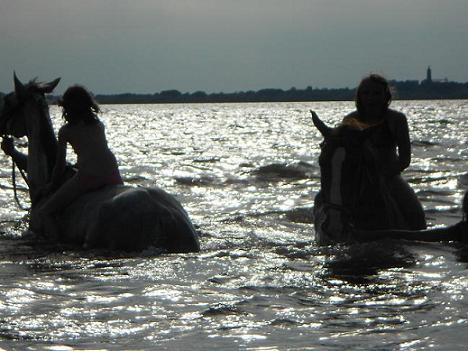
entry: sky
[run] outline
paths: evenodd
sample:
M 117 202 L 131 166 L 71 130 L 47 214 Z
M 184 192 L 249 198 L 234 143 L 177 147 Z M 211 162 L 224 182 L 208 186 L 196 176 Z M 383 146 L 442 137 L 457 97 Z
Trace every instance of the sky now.
M 363 76 L 372 72 L 380 73 L 389 79 L 404 80 L 423 80 L 427 67 L 431 66 L 434 78 L 447 78 L 453 81 L 468 82 L 468 0 L 98 0 L 0 0 L 0 92 L 12 91 L 14 70 L 23 82 L 38 77 L 41 82 L 63 77 L 56 92 L 61 94 L 70 84 L 83 84 L 96 94 L 126 93 L 153 93 L 171 89 L 187 92 L 204 91 L 210 93 L 255 90 L 266 88 L 332 88 L 355 87 Z

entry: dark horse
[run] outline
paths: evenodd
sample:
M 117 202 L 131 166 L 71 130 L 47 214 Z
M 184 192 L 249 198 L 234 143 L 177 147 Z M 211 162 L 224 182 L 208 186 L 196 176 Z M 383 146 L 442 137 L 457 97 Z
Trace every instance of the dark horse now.
M 171 195 L 161 189 L 116 185 L 106 187 L 86 194 L 75 200 L 59 214 L 58 223 L 63 242 L 90 247 L 99 247 L 131 251 L 144 249 L 150 246 L 161 247 L 170 252 L 199 252 L 198 236 L 188 215 L 179 202 Z M 49 109 L 44 94 L 52 92 L 60 79 L 41 84 L 32 81 L 27 84 L 21 83 L 14 75 L 15 90 L 4 97 L 4 102 L 0 117 L 0 132 L 2 136 L 11 135 L 18 137 L 28 137 L 28 154 L 18 158 L 18 166 L 26 171 L 32 208 L 31 212 L 30 229 L 34 232 L 41 231 L 35 220 L 38 207 L 46 199 L 41 194 L 41 189 L 50 181 L 51 173 L 55 163 L 57 144 L 49 113 Z
M 344 242 L 356 240 L 352 233 L 357 230 L 408 229 L 403 217 L 385 184 L 368 138 L 373 131 L 371 127 L 362 131 L 346 126 L 331 128 L 327 126 L 313 112 L 313 122 L 324 138 L 319 159 L 321 174 L 321 189 L 315 198 L 314 209 L 314 217 L 316 237 L 316 241 L 321 244 L 326 244 L 332 242 Z

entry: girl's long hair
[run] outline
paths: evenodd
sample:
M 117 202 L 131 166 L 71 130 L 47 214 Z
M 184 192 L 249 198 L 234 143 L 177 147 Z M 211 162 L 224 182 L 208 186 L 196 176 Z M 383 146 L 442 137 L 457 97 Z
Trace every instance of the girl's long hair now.
M 85 87 L 78 85 L 74 85 L 67 89 L 59 102 L 59 106 L 63 106 L 63 118 L 68 122 L 72 124 L 81 121 L 85 123 L 93 123 L 99 120 L 97 115 L 100 111 L 99 106 L 90 92 Z

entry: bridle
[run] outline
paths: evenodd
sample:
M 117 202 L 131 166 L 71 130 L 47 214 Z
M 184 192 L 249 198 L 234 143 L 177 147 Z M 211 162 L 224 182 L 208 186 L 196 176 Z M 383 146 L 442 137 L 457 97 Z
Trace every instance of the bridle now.
M 6 133 L 6 129 L 7 123 L 11 120 L 13 115 L 18 111 L 23 108 L 26 102 L 25 100 L 19 102 L 13 107 L 9 107 L 7 103 L 4 104 L 0 118 L 1 118 L 0 130 L 1 134 L 2 141 L 8 140 L 12 140 L 12 136 Z M 18 191 L 16 179 L 16 167 L 19 170 L 22 177 L 29 189 L 30 187 L 27 177 L 23 170 L 18 166 L 13 157 L 11 157 L 12 161 L 12 167 L 11 174 L 14 196 L 16 202 L 19 208 L 26 211 L 30 211 L 30 207 L 26 207 L 22 205 L 19 199 L 18 195 Z M 4 99 L 8 97 L 8 96 L 3 97 Z
M 372 177 L 367 173 L 367 169 L 364 165 L 364 160 L 362 156 L 354 160 L 353 167 L 359 176 L 355 180 L 359 179 L 359 183 L 351 187 L 351 193 L 348 194 L 347 199 L 351 200 L 346 203 L 336 203 L 331 199 L 330 188 L 327 194 L 324 194 L 322 201 L 322 205 L 325 210 L 334 210 L 340 214 L 345 231 L 353 230 L 357 224 L 359 220 L 355 210 L 360 207 L 364 189 L 361 183 L 363 178 L 367 179 L 367 181 L 372 182 Z M 350 146 L 355 147 L 359 147 L 359 155 L 363 152 L 366 147 L 365 143 L 351 143 L 355 145 L 345 144 L 341 138 L 325 138 L 321 145 L 322 153 L 326 147 L 331 149 L 330 154 L 333 154 L 338 147 L 342 147 L 348 150 Z M 342 179 L 339 186 L 341 192 L 341 187 L 345 186 L 346 179 Z M 331 165 L 327 165 L 327 167 L 331 167 Z

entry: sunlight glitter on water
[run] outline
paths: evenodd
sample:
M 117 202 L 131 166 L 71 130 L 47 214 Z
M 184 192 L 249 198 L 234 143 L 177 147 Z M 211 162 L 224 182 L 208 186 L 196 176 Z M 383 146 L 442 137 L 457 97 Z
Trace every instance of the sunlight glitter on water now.
M 317 160 L 321 138 L 311 125 L 309 109 L 315 109 L 327 122 L 335 123 L 354 106 L 349 102 L 318 103 L 178 105 L 132 105 L 104 106 L 103 118 L 112 149 L 116 152 L 125 180 L 135 185 L 159 185 L 178 196 L 201 231 L 202 252 L 198 254 L 169 255 L 149 250 L 147 255 L 107 257 L 98 252 L 58 250 L 17 240 L 2 242 L 0 266 L 0 345 L 34 350 L 51 348 L 92 349 L 97 345 L 106 349 L 146 350 L 159 349 L 250 349 L 254 350 L 313 349 L 394 349 L 417 350 L 426 348 L 449 349 L 459 341 L 465 342 L 467 289 L 466 268 L 466 251 L 454 245 L 385 242 L 353 247 L 341 246 L 319 247 L 312 241 L 314 233 L 310 215 L 314 197 L 320 186 Z M 414 142 L 412 167 L 405 173 L 418 192 L 434 224 L 454 223 L 460 217 L 459 206 L 466 184 L 461 181 L 466 173 L 468 154 L 463 148 L 468 130 L 468 102 L 408 102 L 395 102 L 408 116 Z M 25 215 L 15 207 L 8 188 L 11 165 L 1 157 L 1 219 L 18 219 Z M 7 234 L 21 232 L 10 223 L 3 223 L 1 229 Z

